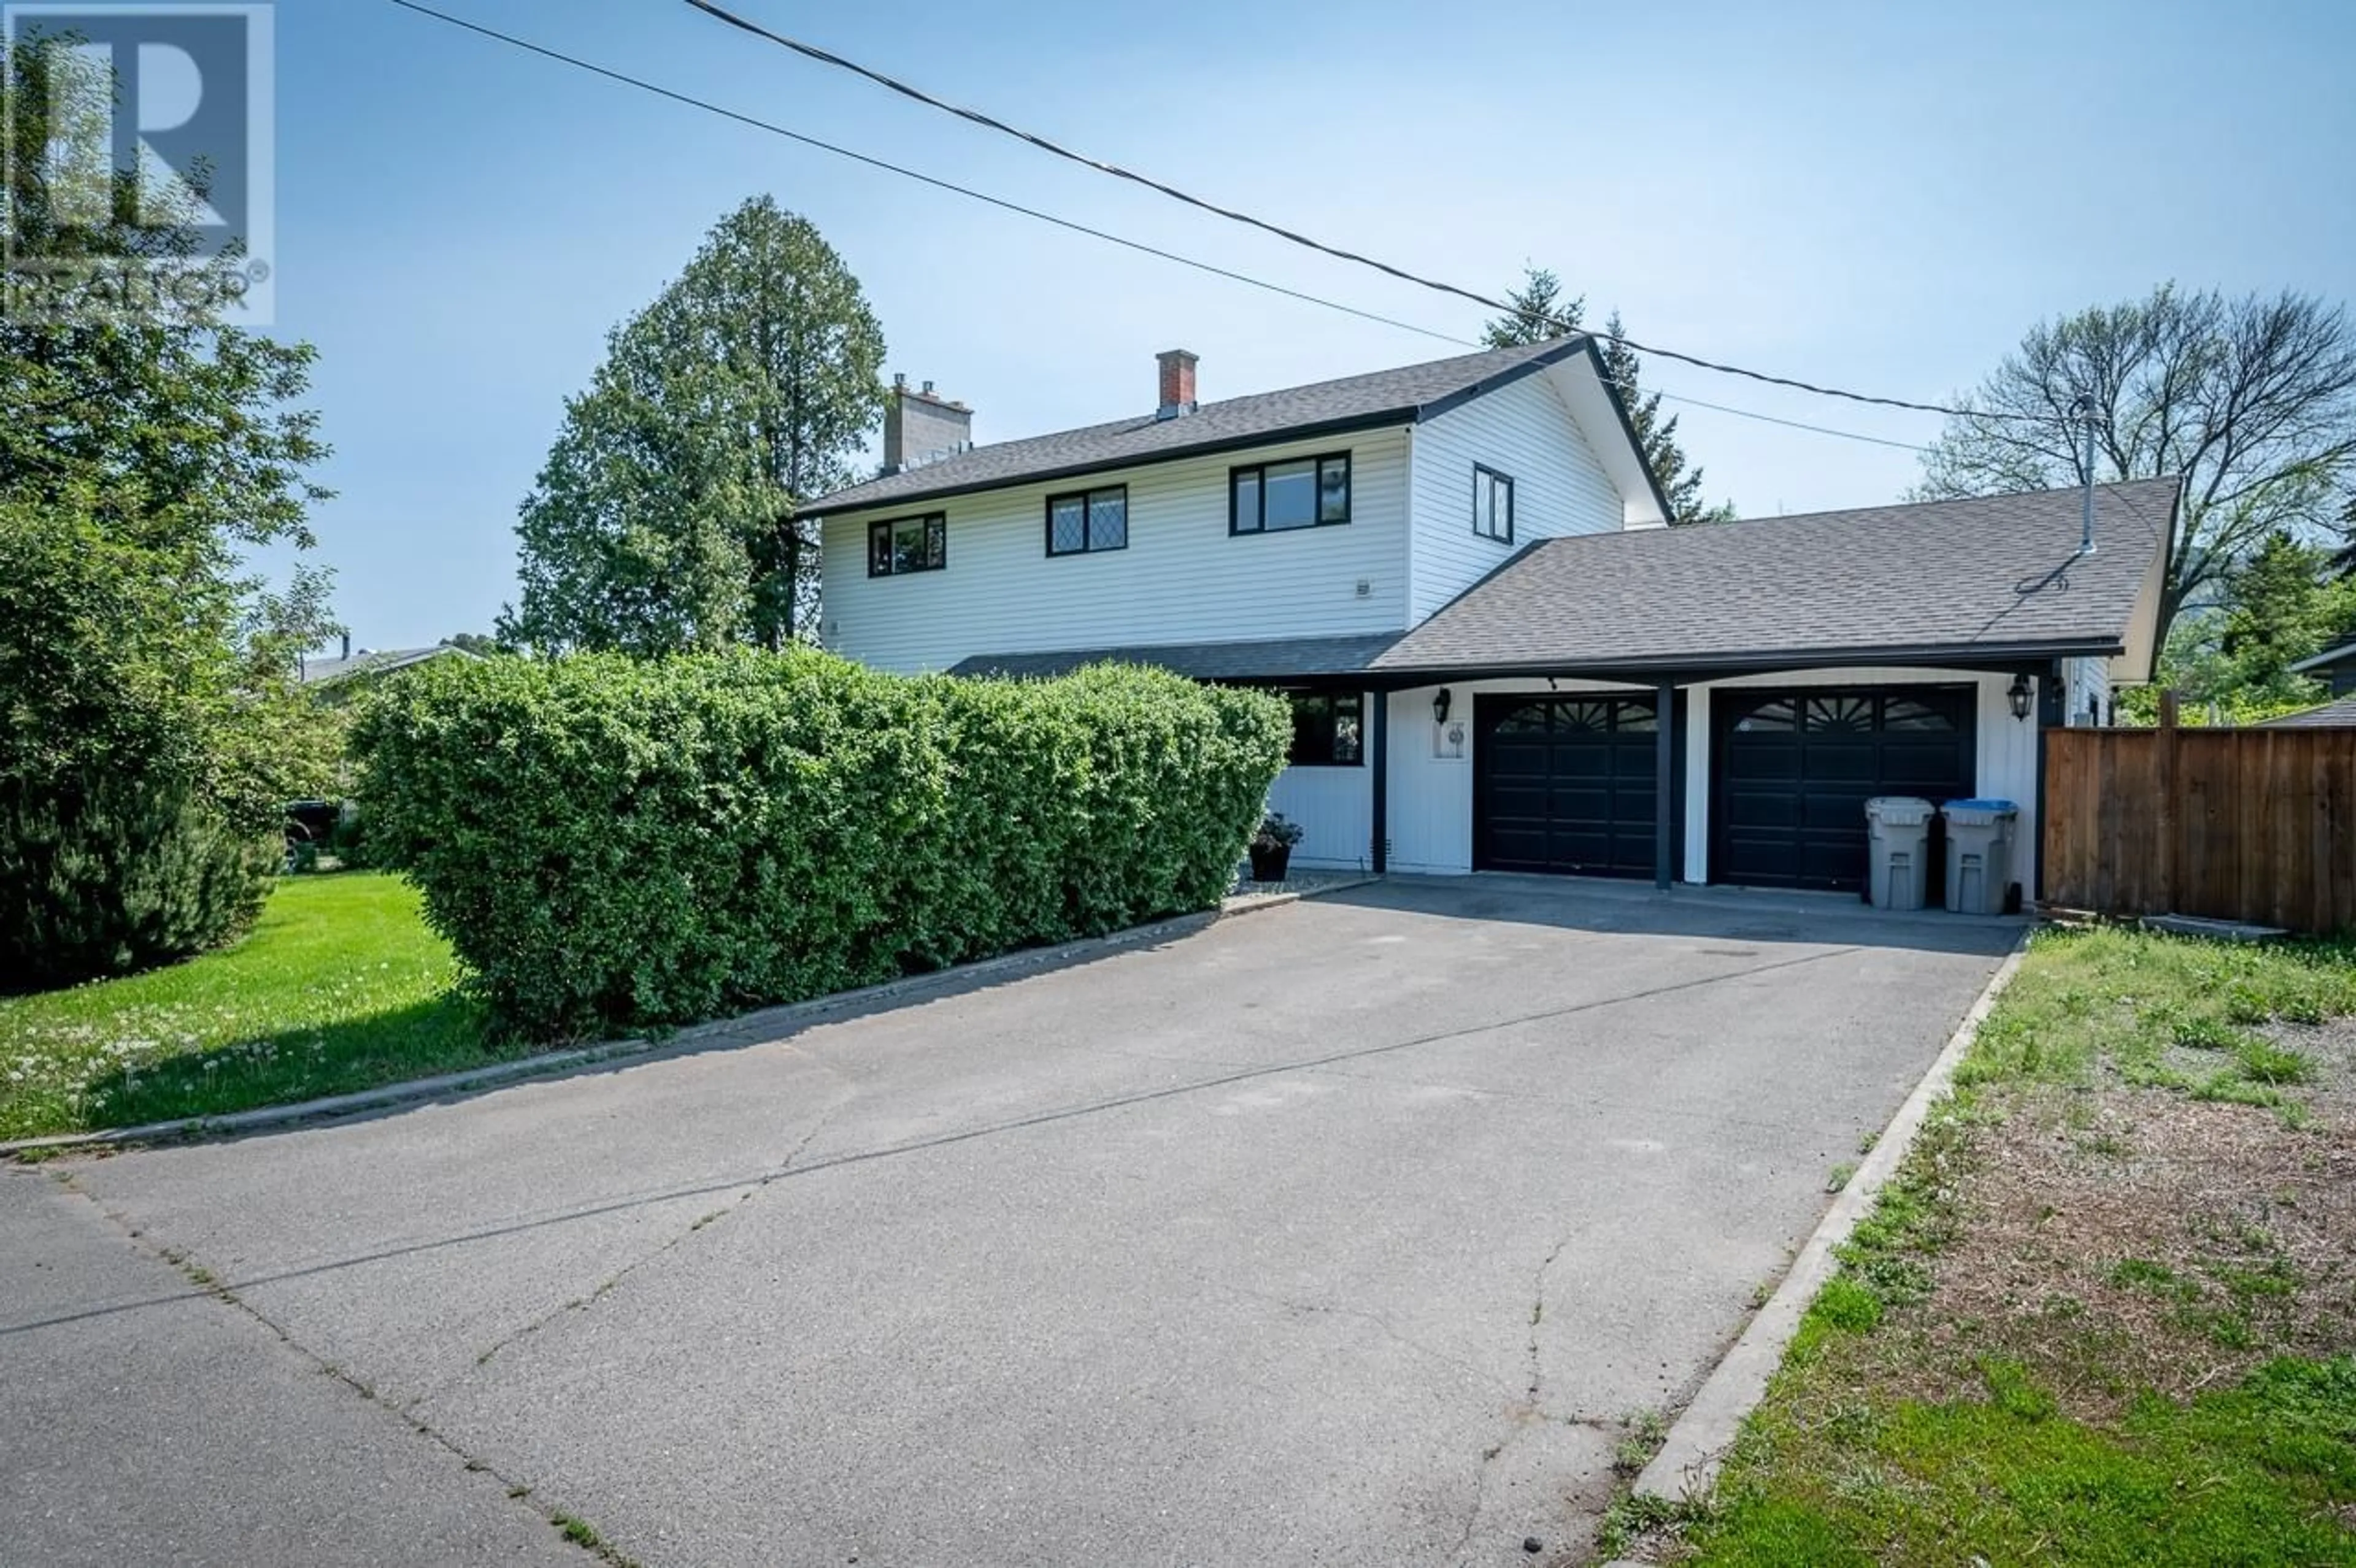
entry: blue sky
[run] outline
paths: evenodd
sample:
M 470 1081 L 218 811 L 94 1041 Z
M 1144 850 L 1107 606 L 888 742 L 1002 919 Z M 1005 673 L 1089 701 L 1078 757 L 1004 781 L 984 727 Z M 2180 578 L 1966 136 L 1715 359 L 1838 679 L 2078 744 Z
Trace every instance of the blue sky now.
M 1412 268 L 1496 293 L 1537 261 L 1642 337 L 1773 371 L 1901 397 L 1936 400 L 1973 382 L 2038 318 L 2143 293 L 2158 281 L 2356 298 L 2356 7 L 2335 3 L 1979 5 L 1296 4 L 853 5 L 734 0 L 746 15 L 1152 175 Z M 888 336 L 889 367 L 975 405 L 977 440 L 1002 440 L 1148 409 L 1157 349 L 1194 348 L 1206 400 L 1441 356 L 1452 346 L 1206 276 L 861 167 L 370 0 L 284 0 L 278 8 L 278 329 L 319 347 L 314 397 L 336 451 L 315 525 L 359 643 L 394 647 L 488 626 L 513 590 L 513 520 L 572 393 L 590 377 L 608 327 L 654 295 L 723 211 L 759 191 L 813 219 L 860 277 Z M 959 183 L 1455 336 L 1476 334 L 1482 310 L 1289 247 L 1038 154 L 730 30 L 673 0 L 434 0 L 443 9 Z M 1881 502 L 1912 481 L 1913 454 L 1689 407 L 1680 429 L 1717 496 L 1756 515 Z M 1675 393 L 1909 443 L 1935 435 L 1935 417 L 1847 406 L 1655 362 L 1647 381 Z

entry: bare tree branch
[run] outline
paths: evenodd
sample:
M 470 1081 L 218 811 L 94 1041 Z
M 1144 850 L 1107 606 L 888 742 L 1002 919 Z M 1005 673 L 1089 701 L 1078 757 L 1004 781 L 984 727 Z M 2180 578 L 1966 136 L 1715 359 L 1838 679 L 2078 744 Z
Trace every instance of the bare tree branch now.
M 2096 307 L 2033 328 L 1964 404 L 1982 417 L 1957 417 L 1927 454 L 1915 497 L 1923 499 L 2180 475 L 2189 485 L 2162 604 L 2162 629 L 2193 593 L 2225 576 L 2276 531 L 2308 539 L 2340 537 L 2340 508 L 2356 476 L 2356 336 L 2342 307 L 2294 293 L 2230 299 L 2212 291 L 2185 293 L 2168 283 L 2143 300 Z M 2079 399 L 2093 400 L 2097 472 L 2085 474 Z

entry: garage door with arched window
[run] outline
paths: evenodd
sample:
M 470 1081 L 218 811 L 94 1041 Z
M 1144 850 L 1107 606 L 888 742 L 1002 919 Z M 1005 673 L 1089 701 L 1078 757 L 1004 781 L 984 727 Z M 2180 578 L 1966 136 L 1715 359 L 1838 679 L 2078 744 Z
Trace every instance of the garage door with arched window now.
M 1475 701 L 1475 865 L 1483 869 L 1649 878 L 1654 873 L 1659 705 L 1653 695 L 1564 694 L 1482 696 Z
M 1747 690 L 1722 688 L 1712 693 L 1712 880 L 1735 884 L 1854 891 L 1863 888 L 1868 867 L 1864 802 L 1876 795 L 1917 795 L 1939 802 L 1974 794 L 1974 691 L 1970 687 Z

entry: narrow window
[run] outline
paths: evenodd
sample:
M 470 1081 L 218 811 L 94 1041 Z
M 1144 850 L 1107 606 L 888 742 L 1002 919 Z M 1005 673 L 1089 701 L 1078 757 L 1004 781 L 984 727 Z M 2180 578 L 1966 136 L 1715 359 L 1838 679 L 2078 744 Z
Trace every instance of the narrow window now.
M 944 514 L 922 516 L 871 523 L 868 576 L 879 577 L 944 569 L 946 565 L 946 521 Z
M 1293 736 L 1288 761 L 1297 766 L 1359 766 L 1363 760 L 1363 693 L 1296 692 L 1288 694 L 1292 707 Z
M 1477 463 L 1473 467 L 1473 531 L 1480 536 L 1511 545 L 1514 539 L 1514 480 L 1509 476 Z
M 1051 556 L 1124 549 L 1128 541 L 1126 486 L 1111 486 L 1095 490 L 1048 496 L 1046 503 L 1046 551 Z
M 1271 532 L 1345 524 L 1350 520 L 1351 464 L 1347 453 L 1235 468 L 1231 473 L 1230 533 Z

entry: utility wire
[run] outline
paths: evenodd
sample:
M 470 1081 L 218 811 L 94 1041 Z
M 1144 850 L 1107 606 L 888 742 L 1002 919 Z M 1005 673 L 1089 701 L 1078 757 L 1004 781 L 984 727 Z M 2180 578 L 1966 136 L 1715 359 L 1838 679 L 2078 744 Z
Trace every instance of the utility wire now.
M 880 71 L 819 47 L 776 33 L 710 0 L 683 0 L 684 4 L 728 26 L 820 63 L 853 73 L 928 107 L 1017 139 L 1057 157 L 1144 187 L 1179 202 L 1275 236 L 1285 240 L 1430 290 L 1453 295 L 1516 317 L 1533 314 L 1462 285 L 1416 273 L 1370 256 L 1333 245 L 1251 214 L 1220 205 L 1151 177 L 1076 151 L 974 109 L 949 102 Z M 1867 394 L 1762 372 L 1542 316 L 1541 324 L 1565 332 L 1582 332 L 1629 349 L 1706 369 L 1826 397 L 1954 417 L 2017 419 L 2029 417 Z
M 795 131 L 786 127 L 498 30 L 412 0 L 390 0 L 402 8 L 625 85 L 873 167 L 1066 229 L 1274 293 L 1453 345 L 1479 350 L 1482 342 L 1285 286 L 1043 211 Z M 1666 400 L 1819 434 L 1915 452 L 1927 450 L 1915 444 L 1789 419 L 1655 389 Z M 1646 389 L 1607 377 L 1624 392 L 1635 394 Z
M 412 0 L 390 0 L 394 5 L 548 59 L 833 155 L 1078 233 L 1260 289 L 1442 341 L 1462 344 L 1468 339 L 1293 289 L 1068 219 L 798 132 L 708 101 L 584 59 Z

